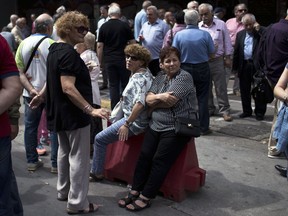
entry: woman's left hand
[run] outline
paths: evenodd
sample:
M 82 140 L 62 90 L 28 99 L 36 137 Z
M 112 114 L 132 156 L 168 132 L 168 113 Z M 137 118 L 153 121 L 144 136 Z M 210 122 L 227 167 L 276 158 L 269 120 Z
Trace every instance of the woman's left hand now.
M 119 128 L 118 133 L 119 137 L 119 141 L 124 141 L 128 140 L 129 128 L 123 125 Z

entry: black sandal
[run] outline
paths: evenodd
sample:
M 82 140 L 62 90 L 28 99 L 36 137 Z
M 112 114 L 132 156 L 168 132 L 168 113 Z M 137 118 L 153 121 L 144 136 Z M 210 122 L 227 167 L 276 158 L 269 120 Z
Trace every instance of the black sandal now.
M 134 202 L 133 201 L 137 199 L 139 197 L 140 193 L 139 193 L 136 195 L 135 195 L 130 192 L 129 192 L 127 196 L 123 198 L 121 198 L 118 202 L 119 207 L 123 208 L 127 207 L 125 206 Z M 120 204 L 119 201 L 124 201 L 125 204 Z
M 140 211 L 151 206 L 151 202 L 150 199 L 146 199 L 139 197 L 136 199 L 131 203 L 130 203 L 133 207 L 133 209 L 129 208 L 126 205 L 126 210 L 133 211 Z M 146 203 L 146 205 L 142 207 L 136 204 L 136 201 L 138 200 L 144 203 L 145 205 Z

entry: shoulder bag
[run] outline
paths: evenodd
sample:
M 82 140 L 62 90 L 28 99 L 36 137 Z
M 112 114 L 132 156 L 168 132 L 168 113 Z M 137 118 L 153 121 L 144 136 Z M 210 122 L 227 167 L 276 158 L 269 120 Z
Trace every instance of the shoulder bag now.
M 265 74 L 259 70 L 253 77 L 255 85 L 256 86 L 252 89 L 251 94 L 254 100 L 263 103 L 271 103 L 274 99 L 273 89 L 272 88 Z
M 35 46 L 31 54 L 25 69 L 24 73 L 26 73 L 29 68 L 33 58 L 35 54 L 37 49 L 44 39 L 48 38 L 48 36 L 45 36 L 39 40 Z
M 177 117 L 175 114 L 174 110 L 171 108 L 172 113 L 175 120 L 175 134 L 184 136 L 193 137 L 200 137 L 201 131 L 200 126 L 200 122 L 198 116 L 199 115 L 195 112 L 193 113 L 195 116 L 195 118 Z M 190 117 L 189 114 L 188 117 Z

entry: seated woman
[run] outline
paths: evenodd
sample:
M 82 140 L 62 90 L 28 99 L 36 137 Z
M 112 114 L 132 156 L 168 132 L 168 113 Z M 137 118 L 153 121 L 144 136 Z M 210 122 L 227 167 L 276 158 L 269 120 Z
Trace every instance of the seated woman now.
M 144 140 L 142 144 L 141 151 L 135 170 L 134 175 L 132 189 L 125 198 L 119 200 L 118 205 L 132 211 L 138 211 L 146 208 L 150 206 L 150 199 L 154 199 L 170 169 L 181 152 L 191 138 L 187 136 L 180 136 L 175 134 L 175 119 L 174 114 L 178 117 L 188 117 L 190 113 L 196 114 L 197 110 L 197 105 L 196 94 L 192 76 L 187 72 L 180 68 L 180 53 L 175 47 L 164 47 L 160 53 L 160 67 L 163 71 L 159 72 L 157 76 L 154 80 L 146 98 L 147 105 L 152 109 L 152 119 L 150 120 L 149 127 L 145 134 Z
M 97 134 L 95 138 L 93 160 L 90 175 L 90 181 L 99 181 L 103 179 L 104 165 L 107 145 L 118 140 L 123 141 L 127 140 L 129 136 L 136 135 L 144 132 L 147 127 L 149 122 L 147 108 L 145 105 L 145 99 L 147 92 L 152 84 L 153 78 L 151 73 L 147 67 L 151 57 L 149 51 L 145 48 L 137 44 L 131 44 L 126 47 L 124 51 L 126 56 L 126 68 L 131 71 L 131 76 L 129 82 L 123 92 L 122 96 L 124 117 L 111 125 L 101 132 Z

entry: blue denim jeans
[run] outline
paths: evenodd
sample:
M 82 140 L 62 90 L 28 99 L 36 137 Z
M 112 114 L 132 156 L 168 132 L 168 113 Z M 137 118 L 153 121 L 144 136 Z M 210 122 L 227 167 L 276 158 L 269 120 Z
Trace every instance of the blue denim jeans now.
M 107 145 L 113 143 L 118 140 L 119 135 L 117 134 L 119 129 L 125 122 L 125 118 L 123 118 L 118 121 L 114 123 L 96 135 L 94 145 L 94 149 L 92 165 L 91 172 L 97 175 L 103 174 L 104 170 L 104 166 L 105 160 L 106 155 Z M 129 129 L 129 137 L 134 135 Z
M 19 216 L 23 216 L 23 209 L 21 201 L 19 196 L 17 184 L 16 179 L 14 173 L 12 169 L 11 148 L 11 141 L 10 137 L 3 137 L 1 138 L 0 139 L 0 215 Z
M 24 137 L 24 142 L 26 151 L 26 155 L 27 163 L 34 163 L 38 161 L 38 154 L 36 148 L 38 144 L 37 138 L 38 128 L 43 110 L 45 105 L 41 104 L 38 108 L 34 109 L 29 108 L 29 104 L 32 98 L 24 97 L 25 108 L 24 119 L 25 126 Z
M 57 157 L 59 144 L 58 141 L 57 133 L 55 132 L 50 132 L 50 136 L 51 158 L 51 163 L 52 167 L 57 168 Z

